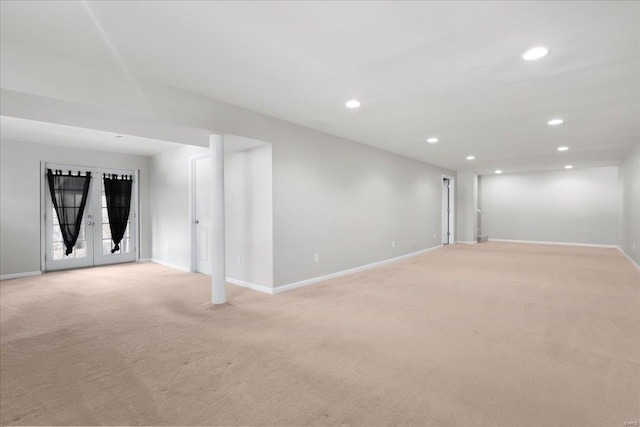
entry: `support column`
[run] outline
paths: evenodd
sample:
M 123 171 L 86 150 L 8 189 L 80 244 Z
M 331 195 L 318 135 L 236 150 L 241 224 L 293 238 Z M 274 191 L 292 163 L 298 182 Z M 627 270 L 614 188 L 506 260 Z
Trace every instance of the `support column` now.
M 225 214 L 224 173 L 224 144 L 223 135 L 213 133 L 210 137 L 210 153 L 212 177 L 212 184 L 211 188 L 212 194 L 212 223 L 210 239 L 212 294 L 212 304 L 224 304 L 226 301 L 226 291 L 225 286 L 226 282 L 225 239 Z

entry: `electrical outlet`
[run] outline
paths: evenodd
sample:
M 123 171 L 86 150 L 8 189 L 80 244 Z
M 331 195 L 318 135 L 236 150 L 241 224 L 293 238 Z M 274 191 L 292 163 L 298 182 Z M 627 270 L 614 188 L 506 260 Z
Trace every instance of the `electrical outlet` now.
M 236 262 L 239 266 L 241 263 L 241 255 L 237 255 Z
M 393 248 L 395 248 L 395 241 L 392 241 L 391 246 Z
M 319 255 L 317 252 L 314 257 L 314 262 L 317 263 L 319 262 Z
M 437 235 L 438 234 L 434 233 L 433 238 L 436 239 L 437 239 Z

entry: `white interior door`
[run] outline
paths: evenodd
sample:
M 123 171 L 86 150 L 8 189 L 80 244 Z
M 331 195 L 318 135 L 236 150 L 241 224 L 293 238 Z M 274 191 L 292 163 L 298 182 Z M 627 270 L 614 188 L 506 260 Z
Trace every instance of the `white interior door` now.
M 104 169 L 48 164 L 44 164 L 43 169 L 43 177 L 42 186 L 43 190 L 44 250 L 44 271 L 51 271 L 135 261 L 137 257 L 137 176 L 136 171 L 127 170 Z M 70 171 L 74 174 L 78 172 L 91 172 L 91 179 L 78 240 L 71 255 L 65 255 L 65 248 L 58 222 L 58 218 L 53 205 L 46 176 L 46 169 L 59 169 L 65 172 Z M 124 174 L 133 176 L 133 183 L 130 214 L 128 225 L 118 251 L 111 253 L 114 246 L 111 236 L 102 176 L 106 174 Z
M 212 192 L 211 185 L 212 181 L 211 170 L 211 162 L 210 157 L 205 157 L 193 159 L 194 188 L 195 202 L 194 201 L 195 224 L 195 233 L 196 271 L 205 274 L 211 274 L 211 257 L 209 251 L 209 241 L 211 233 L 212 221 Z

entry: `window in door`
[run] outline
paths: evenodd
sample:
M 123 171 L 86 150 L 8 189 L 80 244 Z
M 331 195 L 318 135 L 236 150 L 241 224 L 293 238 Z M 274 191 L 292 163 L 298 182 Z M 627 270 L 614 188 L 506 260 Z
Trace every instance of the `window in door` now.
M 51 207 L 52 233 L 52 254 L 54 260 L 61 260 L 65 258 L 83 258 L 87 256 L 85 235 L 86 227 L 85 216 L 83 216 L 77 241 L 72 253 L 65 257 L 65 247 L 61 231 L 59 226 L 58 219 L 55 208 Z

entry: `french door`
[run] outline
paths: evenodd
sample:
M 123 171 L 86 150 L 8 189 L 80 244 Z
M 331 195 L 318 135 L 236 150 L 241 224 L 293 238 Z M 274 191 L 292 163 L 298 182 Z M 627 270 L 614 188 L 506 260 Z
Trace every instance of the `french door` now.
M 44 219 L 43 236 L 44 271 L 52 271 L 127 262 L 136 261 L 137 257 L 138 238 L 137 227 L 137 198 L 138 194 L 137 177 L 137 171 L 131 170 L 107 169 L 71 166 L 43 163 L 41 169 L 42 183 L 43 221 Z M 78 240 L 71 254 L 65 256 L 65 247 L 46 179 L 46 169 L 69 171 L 73 174 L 91 172 L 91 180 Z M 118 251 L 111 253 L 115 245 L 112 240 L 109 223 L 103 179 L 103 174 L 129 175 L 133 177 L 133 184 L 130 211 L 128 225 Z

